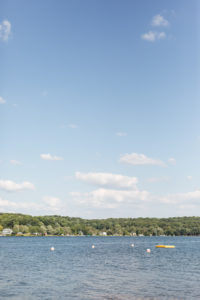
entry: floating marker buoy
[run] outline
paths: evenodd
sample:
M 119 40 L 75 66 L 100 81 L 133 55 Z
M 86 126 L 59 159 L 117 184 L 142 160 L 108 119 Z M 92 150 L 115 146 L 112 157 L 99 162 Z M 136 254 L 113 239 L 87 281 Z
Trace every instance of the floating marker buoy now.
M 152 251 L 149 249 L 147 249 L 146 252 L 149 253 Z
M 134 247 L 134 244 L 131 244 L 131 247 Z
M 92 246 L 93 250 L 95 247 L 93 244 Z
M 51 247 L 50 250 L 53 251 L 56 249 L 53 247 Z

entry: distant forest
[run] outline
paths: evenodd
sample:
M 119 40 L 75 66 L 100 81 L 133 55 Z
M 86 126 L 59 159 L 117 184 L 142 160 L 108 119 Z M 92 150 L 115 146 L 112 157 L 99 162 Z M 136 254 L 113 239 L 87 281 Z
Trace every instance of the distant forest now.
M 84 219 L 80 218 L 59 216 L 55 215 L 51 216 L 33 216 L 21 214 L 4 213 L 0 213 L 0 233 L 6 228 L 9 228 L 13 230 L 13 235 L 91 235 L 106 235 L 110 236 L 115 235 L 125 236 L 142 235 L 147 236 L 154 235 L 152 236 L 161 235 L 177 235 L 175 236 L 184 235 L 188 236 L 193 235 L 200 235 L 200 217 L 184 217 L 162 218 L 119 218 L 97 219 Z

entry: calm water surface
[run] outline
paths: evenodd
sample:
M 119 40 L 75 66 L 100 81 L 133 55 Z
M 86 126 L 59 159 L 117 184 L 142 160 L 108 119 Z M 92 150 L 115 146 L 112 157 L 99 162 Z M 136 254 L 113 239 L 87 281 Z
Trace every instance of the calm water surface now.
M 200 299 L 200 237 L 0 237 L 0 299 L 45 299 L 114 299 L 118 300 L 141 299 Z M 175 245 L 176 249 L 156 249 L 155 244 L 170 244 Z M 151 248 L 151 253 L 146 253 L 147 248 Z M 55 247 L 55 251 L 50 251 L 51 246 Z M 130 247 L 133 242 L 135 247 Z M 91 249 L 94 243 L 95 248 Z

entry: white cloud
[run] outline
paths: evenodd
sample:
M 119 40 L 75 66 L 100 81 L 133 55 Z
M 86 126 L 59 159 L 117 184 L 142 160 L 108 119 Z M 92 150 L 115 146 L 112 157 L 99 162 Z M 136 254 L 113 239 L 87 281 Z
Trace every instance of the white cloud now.
M 139 205 L 141 201 L 147 200 L 148 196 L 148 192 L 138 190 L 137 187 L 138 180 L 136 177 L 132 177 L 124 176 L 119 174 L 105 173 L 85 173 L 75 172 L 75 178 L 83 182 L 102 187 L 93 191 L 88 192 L 84 193 L 78 192 L 71 192 L 70 194 L 73 199 L 77 202 L 82 205 L 90 206 L 96 208 L 115 208 L 123 204 L 135 205 Z
M 129 164 L 134 165 L 155 165 L 164 167 L 165 165 L 165 163 L 159 159 L 155 159 L 151 158 L 148 157 L 143 154 L 132 153 L 130 154 L 126 154 L 122 156 L 121 155 L 120 162 Z
M 47 204 L 52 207 L 56 207 L 60 205 L 60 201 L 61 202 L 59 198 L 50 196 L 45 196 L 44 198 L 43 196 L 43 201 Z
M 30 203 L 26 202 L 19 202 L 19 203 L 12 201 L 7 200 L 0 198 L 0 206 L 1 210 L 3 208 L 9 208 L 10 210 L 14 209 L 27 208 L 34 208 L 34 209 L 38 206 L 35 203 L 29 202 Z
M 193 204 L 183 204 L 185 205 L 181 205 L 178 207 L 182 210 L 186 210 L 188 213 L 188 210 L 193 209 L 195 210 L 196 208 L 197 210 L 197 206 Z
M 11 207 L 9 208 L 17 207 L 17 204 L 14 202 L 10 201 L 0 198 L 0 205 L 1 209 L 3 207 Z
M 6 100 L 2 97 L 0 97 L 0 104 L 5 104 L 6 102 Z
M 187 176 L 188 181 L 189 180 L 192 180 L 192 176 Z
M 141 37 L 142 39 L 147 41 L 154 42 L 156 40 L 156 36 L 155 32 L 149 31 L 150 32 L 141 35 Z
M 200 205 L 200 190 L 197 190 L 195 191 L 183 193 L 180 193 L 172 194 L 165 196 L 159 198 L 159 201 L 163 203 L 170 204 L 181 204 L 179 205 L 187 204 L 196 204 Z M 188 202 L 189 200 L 189 203 Z
M 142 204 L 146 206 L 148 205 L 152 206 L 161 205 L 169 205 L 175 207 L 172 209 L 177 209 L 190 206 L 198 208 L 200 205 L 200 192 L 199 190 L 191 192 L 170 194 L 165 196 L 156 196 L 151 194 L 147 191 L 133 190 L 120 190 L 106 189 L 102 188 L 87 193 L 71 192 L 70 194 L 74 201 L 81 205 L 89 207 L 100 208 L 118 208 L 127 206 L 128 207 L 135 206 L 139 207 Z
M 158 14 L 159 15 L 155 15 L 152 20 L 151 25 L 155 27 L 161 26 L 165 27 L 169 26 L 169 24 L 168 20 L 165 19 L 162 15 Z
M 3 20 L 1 24 L 0 25 L 0 40 L 5 41 L 7 41 L 11 33 L 11 23 L 7 20 Z
M 41 154 L 40 157 L 44 160 L 55 161 L 59 161 L 64 159 L 62 157 L 54 156 L 50 155 L 52 154 Z
M 4 199 L 0 198 L 0 211 L 3 212 L 22 213 L 22 211 L 33 213 L 33 211 L 38 212 L 41 214 L 41 211 L 46 212 L 48 208 L 41 204 L 33 202 L 17 202 L 11 201 Z
M 88 193 L 71 192 L 70 194 L 73 198 L 74 200 L 83 205 L 90 205 L 94 207 L 105 208 L 115 208 L 122 204 L 129 204 L 136 205 L 140 204 L 141 201 L 144 201 L 148 199 L 148 192 L 144 191 L 134 190 L 129 191 L 123 190 L 119 190 L 105 189 L 101 188 Z
M 67 125 L 65 124 L 61 124 L 60 127 L 62 129 L 64 129 L 68 127 L 69 128 L 74 129 L 78 129 L 79 127 L 77 124 L 71 123 Z
M 168 161 L 171 165 L 175 165 L 176 163 L 176 159 L 174 158 L 169 158 Z
M 74 129 L 78 128 L 78 125 L 76 124 L 69 124 L 68 127 L 72 129 Z
M 127 133 L 125 132 L 117 132 L 116 135 L 121 137 L 126 136 L 127 136 Z
M 119 174 L 105 173 L 84 173 L 76 172 L 75 175 L 76 179 L 94 185 L 106 187 L 118 188 L 125 189 L 123 188 L 130 189 L 136 189 L 137 187 L 138 180 L 136 177 L 132 177 L 124 176 Z
M 34 190 L 35 188 L 35 187 L 32 183 L 25 181 L 21 183 L 16 183 L 12 181 L 8 180 L 0 180 L 0 189 L 2 189 L 9 192 L 14 192 L 24 190 Z
M 46 214 L 59 213 L 57 212 L 62 213 L 63 208 L 67 207 L 63 207 L 61 202 L 59 198 L 48 196 L 44 197 L 43 196 L 43 201 L 39 203 L 35 202 L 31 202 L 27 201 L 28 202 L 16 201 L 12 201 L 0 198 L 0 211 L 3 212 L 24 213 L 28 212 L 28 213 L 32 214 L 37 213 L 42 214 Z
M 75 177 L 83 182 L 99 186 L 101 187 L 89 192 L 71 192 L 70 195 L 73 201 L 77 202 L 77 206 L 82 212 L 83 208 L 87 210 L 92 210 L 97 212 L 101 209 L 114 209 L 114 212 L 118 214 L 121 211 L 130 211 L 134 208 L 135 213 L 138 209 L 146 214 L 154 212 L 154 208 L 158 207 L 168 211 L 173 209 L 175 213 L 181 211 L 181 214 L 187 212 L 187 207 L 193 209 L 199 209 L 200 203 L 200 190 L 190 192 L 169 194 L 167 195 L 156 195 L 144 190 L 139 190 L 137 187 L 138 179 L 134 177 L 123 176 L 118 174 L 106 173 L 84 173 L 76 172 Z M 159 178 L 150 178 L 148 182 L 167 181 L 169 177 L 161 177 Z M 150 159 L 150 164 L 155 163 L 155 160 Z M 145 164 L 149 162 L 149 157 L 147 161 L 145 156 Z M 160 161 L 156 160 L 156 164 L 160 165 Z
M 150 42 L 155 42 L 156 40 L 165 39 L 166 35 L 165 32 L 159 32 L 153 31 L 149 31 L 149 32 L 142 34 L 141 37 L 142 39 Z
M 16 160 L 10 160 L 10 163 L 14 165 L 21 165 L 21 162 Z
M 157 39 L 165 39 L 166 37 L 166 36 L 165 32 L 158 32 L 157 35 Z

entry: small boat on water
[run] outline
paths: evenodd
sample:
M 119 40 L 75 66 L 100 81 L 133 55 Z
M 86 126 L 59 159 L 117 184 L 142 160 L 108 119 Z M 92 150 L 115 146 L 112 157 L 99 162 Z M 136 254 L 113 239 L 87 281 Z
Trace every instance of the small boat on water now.
M 175 246 L 173 245 L 157 245 L 154 247 L 159 248 L 175 248 Z

